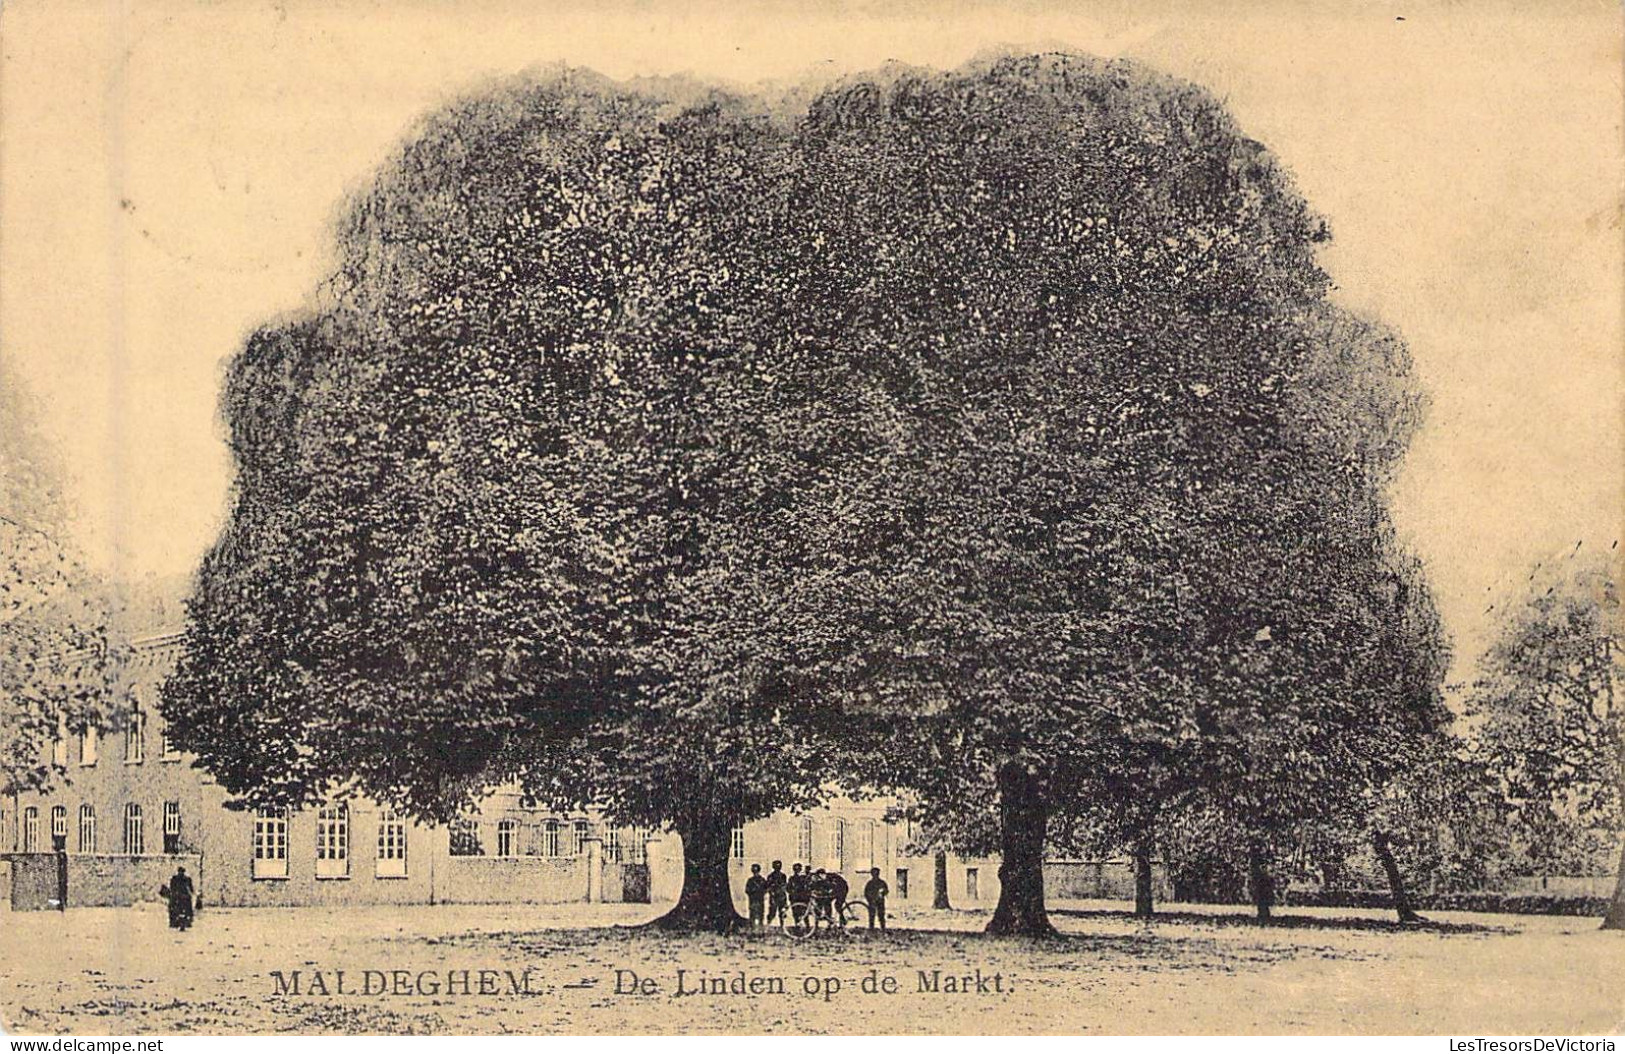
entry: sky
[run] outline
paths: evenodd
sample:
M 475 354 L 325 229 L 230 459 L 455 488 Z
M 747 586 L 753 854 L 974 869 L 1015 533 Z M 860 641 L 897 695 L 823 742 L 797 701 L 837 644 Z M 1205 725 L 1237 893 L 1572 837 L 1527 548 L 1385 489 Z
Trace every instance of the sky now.
M 221 527 L 232 473 L 216 405 L 224 364 L 254 327 L 301 304 L 331 263 L 329 225 L 343 196 L 362 184 L 421 113 L 498 75 L 561 61 L 616 77 L 683 73 L 740 87 L 836 76 L 893 61 L 948 68 L 990 51 L 1072 50 L 1136 59 L 1216 91 L 1248 132 L 1280 157 L 1335 235 L 1322 256 L 1342 302 L 1400 329 L 1432 406 L 1391 493 L 1400 531 L 1425 561 L 1462 671 L 1490 632 L 1489 604 L 1538 562 L 1579 542 L 1605 546 L 1616 538 L 1625 504 L 1622 325 L 1625 308 L 1621 8 L 1605 0 L 1358 2 L 831 3 L 800 2 L 314 3 L 231 0 L 105 3 L 11 0 L 0 17 L 0 351 L 31 394 L 44 431 L 70 466 L 76 535 L 92 564 L 118 577 L 189 573 Z

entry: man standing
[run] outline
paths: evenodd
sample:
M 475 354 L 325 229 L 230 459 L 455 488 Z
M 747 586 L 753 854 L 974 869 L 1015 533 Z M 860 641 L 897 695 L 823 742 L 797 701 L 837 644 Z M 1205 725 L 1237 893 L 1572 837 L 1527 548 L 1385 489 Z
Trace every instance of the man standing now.
M 833 897 L 833 888 L 826 870 L 822 868 L 816 868 L 812 875 L 810 890 L 815 906 L 815 918 L 833 921 L 832 907 Z
M 761 865 L 755 862 L 751 866 L 751 876 L 744 885 L 749 907 L 749 914 L 752 932 L 760 932 L 765 929 L 764 918 L 764 907 L 767 891 L 767 880 L 761 875 Z
M 880 876 L 881 872 L 877 866 L 870 870 L 871 877 L 864 887 L 864 898 L 869 910 L 869 929 L 875 929 L 877 921 L 882 932 L 886 931 L 885 899 L 889 892 L 889 886 Z
M 159 893 L 168 901 L 169 927 L 184 930 L 188 929 L 193 921 L 194 890 L 192 879 L 186 874 L 184 866 L 178 866 L 175 874 L 165 886 L 160 887 Z
M 807 914 L 812 895 L 812 887 L 811 876 L 803 873 L 802 863 L 794 863 L 793 872 L 786 882 L 787 893 L 792 915 L 792 924 L 798 928 L 807 922 Z
M 770 924 L 777 918 L 782 931 L 786 923 L 787 909 L 786 876 L 782 869 L 782 861 L 774 860 L 771 864 L 771 870 L 765 879 L 767 895 L 767 906 L 766 923 Z

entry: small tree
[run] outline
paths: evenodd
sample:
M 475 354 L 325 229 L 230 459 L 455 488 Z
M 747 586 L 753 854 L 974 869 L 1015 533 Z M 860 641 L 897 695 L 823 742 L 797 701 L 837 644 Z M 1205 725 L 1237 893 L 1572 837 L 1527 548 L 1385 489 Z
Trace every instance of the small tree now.
M 1578 545 L 1566 557 L 1532 572 L 1522 595 L 1502 602 L 1499 632 L 1483 660 L 1483 674 L 1473 687 L 1470 704 L 1481 720 L 1479 742 L 1500 773 L 1517 818 L 1526 829 L 1539 829 L 1546 816 L 1572 817 L 1594 827 L 1621 831 L 1625 796 L 1625 710 L 1615 693 L 1621 665 L 1621 609 L 1619 600 L 1617 550 L 1598 552 Z M 1622 838 L 1616 888 L 1603 924 L 1605 929 L 1625 929 L 1625 842 Z
M 102 722 L 117 658 L 109 631 L 107 591 L 83 566 L 65 534 L 67 502 L 62 492 L 62 469 L 35 424 L 19 380 L 0 358 L 0 746 L 0 794 L 43 789 L 62 773 L 52 763 L 50 745 L 64 731 Z

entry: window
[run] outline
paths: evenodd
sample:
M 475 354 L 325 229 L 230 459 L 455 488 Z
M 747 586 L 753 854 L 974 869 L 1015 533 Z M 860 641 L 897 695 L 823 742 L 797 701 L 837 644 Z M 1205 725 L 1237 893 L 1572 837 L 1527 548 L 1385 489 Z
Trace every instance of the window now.
M 349 877 L 349 812 L 346 802 L 318 809 L 316 832 L 316 877 L 321 878 Z
M 265 809 L 258 813 L 254 822 L 253 843 L 252 877 L 258 879 L 288 878 L 288 813 L 286 809 Z
M 85 854 L 94 854 L 97 850 L 96 817 L 94 807 L 89 804 L 82 804 L 79 813 L 78 852 Z
M 845 819 L 837 818 L 831 832 L 829 851 L 832 865 L 840 870 L 845 870 L 845 856 L 848 824 Z
M 66 767 L 68 763 L 68 732 L 66 715 L 59 712 L 57 722 L 57 730 L 53 741 L 52 756 L 53 764 L 60 767 Z
M 94 766 L 98 761 L 99 731 L 95 726 L 87 726 L 80 732 L 80 766 Z
M 516 844 L 517 822 L 511 819 L 504 819 L 497 824 L 497 857 L 512 857 L 516 855 Z
M 484 855 L 480 840 L 478 824 L 474 821 L 465 819 L 453 822 L 449 829 L 449 851 L 451 856 L 480 856 Z
M 164 760 L 175 760 L 179 756 L 171 738 L 167 722 L 162 722 L 160 726 L 160 757 Z
M 378 852 L 375 871 L 376 877 L 404 877 L 407 873 L 407 830 L 405 820 L 393 811 L 386 810 L 380 813 L 378 833 Z
M 556 857 L 560 855 L 560 823 L 556 820 L 549 819 L 543 824 L 541 855 L 548 857 Z
M 647 831 L 640 827 L 635 827 L 628 830 L 624 839 L 624 843 L 619 851 L 624 860 L 629 863 L 638 864 L 646 864 L 647 840 Z
M 806 862 L 810 862 L 813 854 L 814 826 L 811 818 L 803 818 L 800 823 L 797 845 L 797 859 Z
M 876 854 L 877 832 L 877 823 L 872 819 L 861 823 L 857 862 L 865 869 L 874 866 Z
M 26 853 L 39 852 L 39 816 L 37 807 L 29 806 L 23 811 L 22 851 Z
M 68 831 L 67 811 L 65 806 L 53 806 L 51 813 L 51 832 L 53 839 L 59 838 L 63 840 L 63 846 L 65 850 Z
M 979 900 L 979 868 L 967 868 L 965 874 L 965 896 L 971 900 Z
M 138 764 L 144 761 L 145 712 L 137 705 L 130 710 L 125 730 L 124 759 L 127 764 Z
M 124 811 L 123 852 L 127 855 L 144 855 L 144 826 L 141 805 L 134 803 L 128 803 Z
M 181 828 L 180 805 L 179 801 L 166 801 L 163 807 L 163 825 L 164 853 L 169 854 L 176 854 L 180 852 L 180 840 Z
M 619 828 L 611 827 L 606 829 L 604 836 L 604 859 L 609 862 L 616 863 L 622 862 L 623 848 L 621 832 Z
M 743 827 L 734 827 L 731 832 L 730 846 L 732 859 L 743 860 L 746 854 L 745 845 L 745 836 Z
M 580 856 L 586 852 L 586 846 L 590 833 L 590 824 L 585 820 L 577 820 L 573 822 L 572 837 L 572 855 Z
M 898 868 L 896 871 L 896 895 L 899 900 L 904 900 L 908 899 L 909 893 L 909 870 L 906 868 Z

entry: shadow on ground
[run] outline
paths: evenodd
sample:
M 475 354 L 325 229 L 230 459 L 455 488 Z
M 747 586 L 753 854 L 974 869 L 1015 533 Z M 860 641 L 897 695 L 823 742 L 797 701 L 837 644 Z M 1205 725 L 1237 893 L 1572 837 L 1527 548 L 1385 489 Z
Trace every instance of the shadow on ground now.
M 1157 913 L 1149 920 L 1136 916 L 1132 911 L 1103 909 L 1051 909 L 1051 916 L 1096 920 L 1111 920 L 1145 924 L 1170 923 L 1203 926 L 1241 926 L 1262 929 L 1359 931 L 1381 933 L 1482 934 L 1513 934 L 1515 929 L 1472 923 L 1444 922 L 1424 918 L 1421 922 L 1402 923 L 1392 919 L 1379 919 L 1351 916 L 1317 916 L 1278 914 L 1267 920 L 1259 920 L 1254 915 L 1174 911 Z

